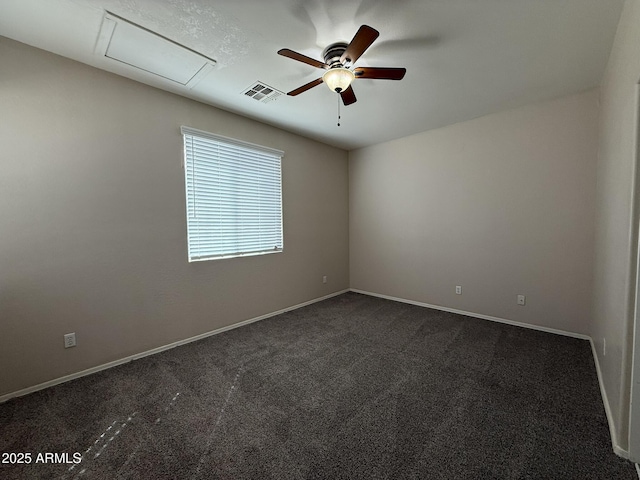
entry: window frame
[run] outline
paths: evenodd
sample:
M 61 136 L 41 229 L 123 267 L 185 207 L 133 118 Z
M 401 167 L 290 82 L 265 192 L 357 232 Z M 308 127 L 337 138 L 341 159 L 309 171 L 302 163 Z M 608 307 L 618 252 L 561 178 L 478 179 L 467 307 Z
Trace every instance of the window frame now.
M 186 215 L 188 262 L 195 262 L 280 253 L 284 251 L 284 224 L 282 200 L 282 159 L 285 153 L 280 150 L 184 126 L 180 126 L 183 139 L 183 160 Z M 263 160 L 266 162 L 263 170 L 269 170 L 272 176 L 270 183 L 277 185 L 277 188 L 267 189 L 269 197 L 267 202 L 256 201 L 258 205 L 268 205 L 272 209 L 277 205 L 276 220 L 269 223 L 268 234 L 279 240 L 272 249 L 231 251 L 203 254 L 202 239 L 214 237 L 214 242 L 223 243 L 225 239 L 212 233 L 208 235 L 196 233 L 197 225 L 205 224 L 207 220 L 195 221 L 197 209 L 196 187 L 196 178 L 194 170 L 197 162 L 194 152 L 193 140 L 188 140 L 187 136 L 199 142 L 208 142 L 217 149 L 225 151 L 235 151 L 235 155 L 242 156 L 242 151 L 251 156 L 254 164 Z M 243 187 L 247 188 L 250 179 L 260 178 L 256 175 L 263 167 L 253 167 L 241 180 L 245 181 Z M 212 163 L 232 160 L 230 156 L 221 155 L 220 157 L 212 155 Z M 242 232 L 228 236 L 230 240 L 240 243 L 243 238 Z M 259 232 L 244 237 L 256 239 L 256 245 L 261 242 Z M 233 200 L 236 207 L 240 200 L 240 195 L 229 195 L 229 200 Z M 237 166 L 231 167 L 235 173 L 242 173 L 242 169 Z M 211 229 L 216 228 L 212 219 L 207 227 Z M 224 199 L 216 198 L 218 204 L 223 205 Z M 255 191 L 256 196 L 261 196 Z

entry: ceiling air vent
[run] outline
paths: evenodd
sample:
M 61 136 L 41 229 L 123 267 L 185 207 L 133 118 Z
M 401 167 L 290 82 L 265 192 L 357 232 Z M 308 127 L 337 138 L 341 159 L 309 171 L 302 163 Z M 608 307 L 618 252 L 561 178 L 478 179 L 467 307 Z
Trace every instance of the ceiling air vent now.
M 284 93 L 269 86 L 262 82 L 257 82 L 246 90 L 242 92 L 245 95 L 263 103 L 268 103 L 275 100 Z

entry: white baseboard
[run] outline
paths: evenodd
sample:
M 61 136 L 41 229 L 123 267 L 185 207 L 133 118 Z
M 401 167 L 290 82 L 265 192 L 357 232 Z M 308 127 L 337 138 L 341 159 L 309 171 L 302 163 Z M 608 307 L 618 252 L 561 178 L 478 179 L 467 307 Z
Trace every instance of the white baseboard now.
M 0 403 L 4 402 L 12 398 L 21 396 L 63 383 L 110 368 L 135 360 L 199 340 L 236 328 L 246 325 L 306 306 L 340 295 L 349 291 L 347 289 L 273 312 L 246 320 L 185 339 L 136 354 L 71 374 L 0 396 Z
M 0 404 L 14 397 L 18 397 L 104 370 L 135 360 L 215 335 L 236 328 L 246 325 L 325 300 L 350 291 L 362 294 L 438 310 L 511 325 L 582 339 L 589 340 L 592 350 L 605 411 L 609 427 L 613 451 L 622 458 L 629 459 L 629 453 L 617 444 L 616 430 L 614 425 L 607 395 L 604 386 L 598 358 L 593 340 L 586 335 L 504 319 L 496 317 L 444 307 L 356 289 L 347 289 L 260 316 L 249 319 L 182 340 L 97 366 L 0 396 Z M 640 479 L 640 469 L 636 463 L 636 467 Z
M 604 384 L 597 354 L 592 338 L 586 335 L 572 332 L 529 324 L 486 315 L 449 308 L 380 294 L 355 289 L 351 289 L 352 292 L 410 304 L 463 315 L 472 317 L 511 325 L 581 339 L 588 340 L 590 343 L 595 364 L 600 389 L 610 433 L 612 448 L 615 454 L 625 459 L 629 459 L 629 452 L 618 445 L 616 430 Z
M 629 459 L 629 452 L 618 445 L 617 440 L 617 431 L 613 419 L 607 394 L 605 389 L 602 375 L 596 348 L 592 339 L 589 339 L 596 368 L 597 375 L 602 398 L 606 415 L 610 433 L 612 448 L 615 454 L 625 459 Z
M 592 339 L 587 335 L 541 326 L 506 319 L 492 316 L 435 305 L 425 303 L 386 295 L 355 289 L 349 289 L 353 292 L 362 294 L 386 299 L 414 305 L 467 316 L 520 327 L 556 334 L 586 340 Z

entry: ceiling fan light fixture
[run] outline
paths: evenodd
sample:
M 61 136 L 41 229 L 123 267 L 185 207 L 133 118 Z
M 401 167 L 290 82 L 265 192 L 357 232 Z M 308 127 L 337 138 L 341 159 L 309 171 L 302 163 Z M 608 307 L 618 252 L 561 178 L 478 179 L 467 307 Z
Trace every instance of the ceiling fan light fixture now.
M 345 91 L 350 85 L 355 78 L 354 73 L 348 69 L 343 67 L 329 68 L 322 78 L 329 88 L 329 89 L 338 93 Z

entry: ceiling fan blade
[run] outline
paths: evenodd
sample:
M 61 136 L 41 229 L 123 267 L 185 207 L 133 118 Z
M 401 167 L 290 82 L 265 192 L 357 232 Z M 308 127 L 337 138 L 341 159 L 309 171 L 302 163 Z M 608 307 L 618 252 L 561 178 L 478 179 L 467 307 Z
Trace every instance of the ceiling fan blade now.
M 405 68 L 364 67 L 359 67 L 354 70 L 354 74 L 356 78 L 375 79 L 400 80 L 405 76 L 406 70 Z
M 323 80 L 321 76 L 320 78 L 319 78 L 300 87 L 287 93 L 287 95 L 291 96 L 295 96 L 323 83 Z
M 294 51 L 285 48 L 278 51 L 277 53 L 280 55 L 299 61 L 318 68 L 324 69 L 328 69 L 330 67 L 324 63 Z
M 350 64 L 354 64 L 357 60 L 376 39 L 379 35 L 379 32 L 371 27 L 366 25 L 362 25 L 355 35 L 340 59 L 341 63 L 350 62 Z
M 347 89 L 339 93 L 345 106 L 346 106 L 350 105 L 356 102 L 357 100 L 354 92 L 352 86 L 349 86 Z

